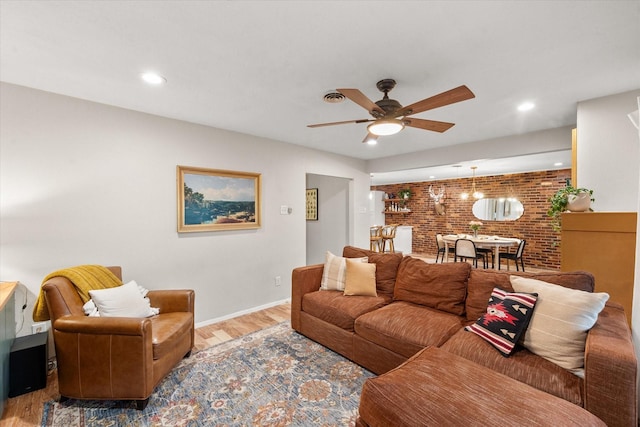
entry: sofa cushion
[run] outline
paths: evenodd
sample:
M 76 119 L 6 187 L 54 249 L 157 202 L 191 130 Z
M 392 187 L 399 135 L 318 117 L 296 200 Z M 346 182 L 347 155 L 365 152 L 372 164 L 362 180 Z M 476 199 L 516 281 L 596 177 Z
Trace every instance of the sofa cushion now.
M 354 331 L 354 320 L 363 314 L 379 308 L 391 301 L 388 297 L 380 296 L 375 297 L 367 296 L 344 296 L 343 292 L 339 291 L 323 291 L 321 290 L 305 294 L 302 299 L 302 311 L 348 331 Z
M 343 249 L 343 256 L 349 258 L 368 257 L 369 263 L 376 263 L 376 283 L 377 293 L 391 297 L 393 296 L 394 288 L 399 265 L 403 258 L 402 253 L 387 253 L 383 254 L 351 246 L 345 246 Z
M 462 328 L 463 318 L 455 315 L 408 302 L 397 301 L 374 311 L 364 314 L 355 320 L 355 332 L 361 337 L 406 357 L 410 357 L 423 348 L 429 346 L 439 346 L 455 333 Z
M 553 363 L 522 348 L 514 352 L 509 358 L 505 358 L 493 349 L 491 345 L 478 336 L 462 329 L 441 346 L 442 349 L 457 355 L 531 386 L 583 407 L 583 380 L 577 376 Z
M 467 320 L 474 321 L 484 314 L 486 308 L 486 304 L 491 294 L 492 290 L 496 287 L 508 292 L 514 291 L 510 281 L 510 276 L 528 277 L 563 286 L 568 288 L 581 290 L 591 292 L 594 290 L 595 282 L 594 276 L 590 273 L 581 271 L 571 272 L 531 273 L 514 273 L 491 270 L 472 269 L 468 281 L 467 296 L 465 304 L 466 308 Z
M 467 291 L 467 281 L 471 268 L 470 264 L 462 263 L 429 264 L 419 259 L 406 256 L 400 264 L 394 292 L 394 301 L 405 301 L 433 308 L 457 315 L 462 315 L 465 311 L 465 299 Z
M 193 313 L 189 312 L 170 312 L 151 317 L 152 327 L 152 337 L 153 359 L 156 360 L 164 358 L 164 356 L 176 350 L 176 342 L 180 339 L 189 335 L 193 324 Z
M 472 269 L 468 280 L 467 295 L 465 303 L 466 314 L 467 320 L 474 321 L 486 313 L 487 303 L 491 296 L 493 289 L 497 287 L 507 292 L 514 292 L 510 282 L 508 274 L 504 274 L 487 270 Z
M 358 425 L 383 426 L 485 426 L 491 425 L 580 426 L 605 426 L 606 424 L 585 409 L 531 387 L 437 348 L 427 348 L 396 369 L 374 378 L 368 379 L 363 386 L 360 400 Z M 496 351 L 491 352 L 498 357 Z
M 325 260 L 321 282 L 321 286 L 320 289 L 325 290 L 337 290 L 344 291 L 346 276 L 346 258 L 334 255 L 330 251 L 326 251 Z M 356 258 L 362 262 L 367 262 L 367 257 Z
M 476 323 L 466 326 L 465 330 L 476 334 L 487 341 L 503 355 L 507 357 L 512 353 L 521 336 L 525 332 L 533 313 L 537 298 L 537 294 L 505 292 L 498 288 L 494 288 L 488 303 L 485 314 L 478 319 Z
M 524 336 L 524 346 L 534 353 L 566 369 L 572 370 L 576 375 L 583 375 L 584 356 L 587 333 L 595 324 L 609 297 L 607 293 L 592 293 L 563 287 L 535 279 L 511 276 L 511 282 L 515 290 L 522 292 L 538 292 L 538 302 L 528 329 Z
M 376 291 L 376 282 L 375 277 L 376 265 L 371 263 L 364 263 L 350 259 L 346 259 L 346 276 L 344 294 L 346 296 L 377 296 Z

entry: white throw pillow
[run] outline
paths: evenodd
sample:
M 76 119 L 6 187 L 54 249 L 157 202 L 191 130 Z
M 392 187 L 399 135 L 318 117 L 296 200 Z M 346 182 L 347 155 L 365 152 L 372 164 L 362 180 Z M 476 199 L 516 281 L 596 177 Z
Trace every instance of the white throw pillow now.
M 328 251 L 326 251 L 325 261 L 321 283 L 321 290 L 335 290 L 344 291 L 345 287 L 346 273 L 346 258 L 337 256 Z M 369 262 L 367 257 L 362 258 L 350 258 L 350 259 L 362 262 Z
M 132 281 L 128 283 L 114 288 L 95 290 L 88 291 L 90 296 L 98 310 L 101 317 L 150 317 L 157 313 L 157 309 L 155 310 L 150 307 L 150 302 L 148 298 L 143 297 L 136 282 Z
M 587 333 L 595 324 L 600 313 L 609 297 L 608 293 L 591 293 L 584 291 L 576 290 L 534 279 L 514 276 L 510 276 L 511 285 L 516 292 L 538 293 L 538 299 L 524 339 L 523 345 L 532 352 L 570 371 L 579 376 L 583 376 L 584 356 Z

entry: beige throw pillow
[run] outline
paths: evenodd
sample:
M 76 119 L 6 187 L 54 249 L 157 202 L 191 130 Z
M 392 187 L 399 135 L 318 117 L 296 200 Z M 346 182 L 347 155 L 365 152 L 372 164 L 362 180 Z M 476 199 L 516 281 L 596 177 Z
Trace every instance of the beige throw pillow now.
M 595 324 L 600 313 L 609 297 L 608 293 L 592 293 L 576 290 L 534 279 L 514 276 L 510 276 L 511 285 L 516 292 L 538 293 L 538 299 L 529 325 L 524 337 L 523 345 L 532 352 L 570 371 L 579 376 L 583 376 L 584 356 L 587 333 Z
M 330 251 L 326 251 L 325 261 L 321 283 L 321 290 L 335 290 L 344 291 L 345 287 L 346 269 L 346 258 L 334 255 Z M 365 257 L 363 258 L 354 258 L 355 261 L 367 263 L 369 258 Z
M 346 280 L 345 284 L 344 295 L 349 296 L 359 295 L 362 296 L 377 296 L 376 287 L 376 263 L 364 263 L 358 260 L 346 259 Z

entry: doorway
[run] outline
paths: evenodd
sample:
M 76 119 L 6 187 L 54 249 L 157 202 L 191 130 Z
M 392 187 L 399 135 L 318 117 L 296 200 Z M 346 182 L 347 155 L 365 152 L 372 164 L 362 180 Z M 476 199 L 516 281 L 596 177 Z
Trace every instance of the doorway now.
M 326 251 L 330 251 L 336 255 L 341 256 L 343 247 L 349 244 L 351 216 L 350 204 L 351 192 L 350 194 L 351 179 L 322 175 L 306 174 L 306 189 L 318 188 L 317 220 L 310 220 L 306 222 L 306 265 L 324 263 Z

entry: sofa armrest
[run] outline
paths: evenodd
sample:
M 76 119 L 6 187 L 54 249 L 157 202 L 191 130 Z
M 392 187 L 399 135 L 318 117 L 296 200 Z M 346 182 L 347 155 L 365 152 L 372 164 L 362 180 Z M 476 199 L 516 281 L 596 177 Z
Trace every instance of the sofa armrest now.
M 195 291 L 188 289 L 184 289 L 182 290 L 150 290 L 147 294 L 152 306 L 160 309 L 160 313 L 177 312 L 189 312 L 194 313 Z
M 612 302 L 608 302 L 600 314 L 597 322 L 589 332 L 587 338 L 585 352 L 585 365 L 584 400 L 586 409 L 600 418 L 609 426 L 637 426 L 637 361 L 631 336 L 626 317 L 622 305 Z
M 292 291 L 291 314 L 291 324 L 294 329 L 300 331 L 300 314 L 302 307 L 302 299 L 305 294 L 319 290 L 321 283 L 324 265 L 323 263 L 295 268 L 292 273 Z

